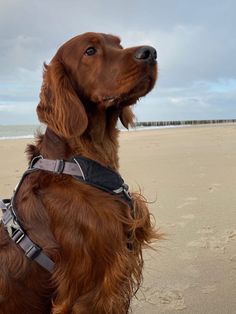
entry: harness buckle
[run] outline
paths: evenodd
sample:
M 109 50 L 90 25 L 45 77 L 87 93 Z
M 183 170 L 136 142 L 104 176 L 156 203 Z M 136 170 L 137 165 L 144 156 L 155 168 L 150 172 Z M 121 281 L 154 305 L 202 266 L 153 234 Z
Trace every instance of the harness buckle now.
M 132 200 L 131 194 L 130 194 L 129 190 L 129 186 L 125 183 L 121 186 L 123 186 L 123 192 L 128 199 L 131 200 Z
M 131 195 L 129 191 L 129 186 L 125 183 L 123 183 L 121 187 L 115 190 L 113 190 L 114 193 L 119 194 L 124 193 L 124 194 L 129 200 L 133 200 L 132 199 Z
M 32 245 L 31 245 L 25 253 L 25 254 L 28 258 L 32 260 L 36 258 L 40 252 L 41 250 L 40 246 L 39 248 L 36 244 Z
M 30 166 L 29 164 L 29 169 L 33 169 L 34 164 L 39 160 L 44 158 L 42 157 L 44 156 L 40 155 L 35 157 L 31 160 Z
M 11 200 L 1 200 L 0 198 L 0 209 L 4 210 L 5 211 L 6 210 L 8 205 L 9 205 L 10 201 Z
M 3 215 L 2 216 L 1 221 L 8 232 L 10 236 L 16 243 L 20 242 L 23 237 L 24 237 L 24 233 L 20 227 L 16 219 L 16 217 L 14 211 L 12 207 L 10 207 L 10 204 L 7 204 L 5 209 L 2 210 Z
M 63 160 L 56 160 L 55 163 L 55 167 L 53 171 L 53 172 L 57 174 L 61 174 L 63 172 L 65 165 L 65 161 Z
M 25 256 L 32 260 L 34 260 L 38 255 L 41 251 L 41 248 L 39 247 L 30 240 L 26 235 L 22 229 L 16 229 L 13 233 L 11 237 L 13 241 L 17 244 L 18 244 L 23 248 L 25 252 Z M 24 238 L 24 243 L 21 243 L 21 242 Z
M 25 234 L 21 229 L 16 229 L 13 233 L 11 238 L 12 238 L 13 241 L 18 244 L 19 243 L 20 243 L 23 238 L 24 238 Z

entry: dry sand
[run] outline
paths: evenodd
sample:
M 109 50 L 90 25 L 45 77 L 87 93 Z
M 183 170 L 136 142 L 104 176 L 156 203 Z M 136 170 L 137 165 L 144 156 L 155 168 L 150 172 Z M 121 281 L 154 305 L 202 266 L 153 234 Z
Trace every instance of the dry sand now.
M 137 299 L 133 301 L 133 314 L 175 313 L 198 314 L 236 314 L 236 176 L 236 125 L 224 125 L 166 129 L 131 132 L 122 132 L 120 142 L 121 173 L 133 189 L 141 188 L 150 201 L 156 201 L 149 206 L 162 232 L 166 233 L 166 240 L 155 245 L 157 252 L 145 251 L 145 262 L 144 282 Z M 24 154 L 25 146 L 30 140 L 12 140 L 8 141 L 0 141 L 1 154 L 0 173 L 0 196 L 9 196 L 16 183 L 26 166 L 26 160 Z

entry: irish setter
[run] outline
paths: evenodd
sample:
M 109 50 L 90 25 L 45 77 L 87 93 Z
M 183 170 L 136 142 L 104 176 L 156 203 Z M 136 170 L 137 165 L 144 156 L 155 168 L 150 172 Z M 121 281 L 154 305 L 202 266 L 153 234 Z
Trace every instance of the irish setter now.
M 26 177 L 16 198 L 15 210 L 20 221 L 30 239 L 38 245 L 55 264 L 54 271 L 50 273 L 35 262 L 28 259 L 20 247 L 11 240 L 5 228 L 0 225 L 0 313 L 5 314 L 21 313 L 26 314 L 67 314 L 71 313 L 86 314 L 121 314 L 128 313 L 131 299 L 141 284 L 143 264 L 142 248 L 160 237 L 150 220 L 150 216 L 145 199 L 139 193 L 132 193 L 132 207 L 122 198 L 80 181 L 69 175 L 63 174 L 55 174 L 39 169 Z M 86 33 L 73 38 L 61 46 L 49 64 L 45 66 L 43 81 L 37 112 L 40 121 L 47 125 L 46 133 L 37 135 L 34 145 L 29 145 L 27 151 L 30 162 L 35 156 L 40 155 L 48 159 L 70 160 L 72 156 L 82 156 L 93 160 L 117 172 L 119 167 L 117 122 L 118 118 L 126 128 L 134 123 L 134 117 L 131 106 L 141 97 L 146 95 L 154 86 L 157 76 L 156 50 L 149 46 L 139 46 L 125 49 L 121 46 L 119 38 L 112 35 L 96 33 Z M 131 247 L 126 244 L 131 241 Z

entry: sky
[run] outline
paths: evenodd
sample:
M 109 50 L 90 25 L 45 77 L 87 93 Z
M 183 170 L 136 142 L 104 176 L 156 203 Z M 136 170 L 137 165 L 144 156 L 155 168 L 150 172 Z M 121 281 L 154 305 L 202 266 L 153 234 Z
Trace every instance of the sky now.
M 135 107 L 135 111 L 138 121 L 213 119 L 236 119 L 236 0 L 137 0 L 101 1 L 92 0 L 0 0 L 0 124 L 32 124 L 38 122 L 35 110 L 39 100 L 39 94 L 42 81 L 42 69 L 44 61 L 49 62 L 60 45 L 72 37 L 81 33 L 89 31 L 108 33 L 120 36 L 124 47 L 134 46 L 146 44 L 154 46 L 157 50 L 159 69 L 159 79 L 153 91 L 140 101 Z

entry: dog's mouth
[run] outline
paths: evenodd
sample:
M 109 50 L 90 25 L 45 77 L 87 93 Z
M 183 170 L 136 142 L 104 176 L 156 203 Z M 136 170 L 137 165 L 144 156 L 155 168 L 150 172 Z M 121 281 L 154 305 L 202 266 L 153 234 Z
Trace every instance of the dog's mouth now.
M 116 105 L 120 105 L 121 103 L 133 100 L 137 101 L 138 100 L 142 97 L 140 96 L 139 96 L 134 93 L 132 94 L 124 94 L 111 96 L 107 96 L 103 98 L 103 102 L 107 103 L 105 104 Z
M 142 97 L 149 93 L 154 86 L 156 81 L 153 77 L 144 75 L 146 76 L 141 79 L 140 79 L 136 85 L 129 90 L 120 94 L 108 95 L 104 96 L 102 100 L 106 105 L 108 107 L 115 105 L 113 106 L 127 106 L 133 104 L 134 104 Z

